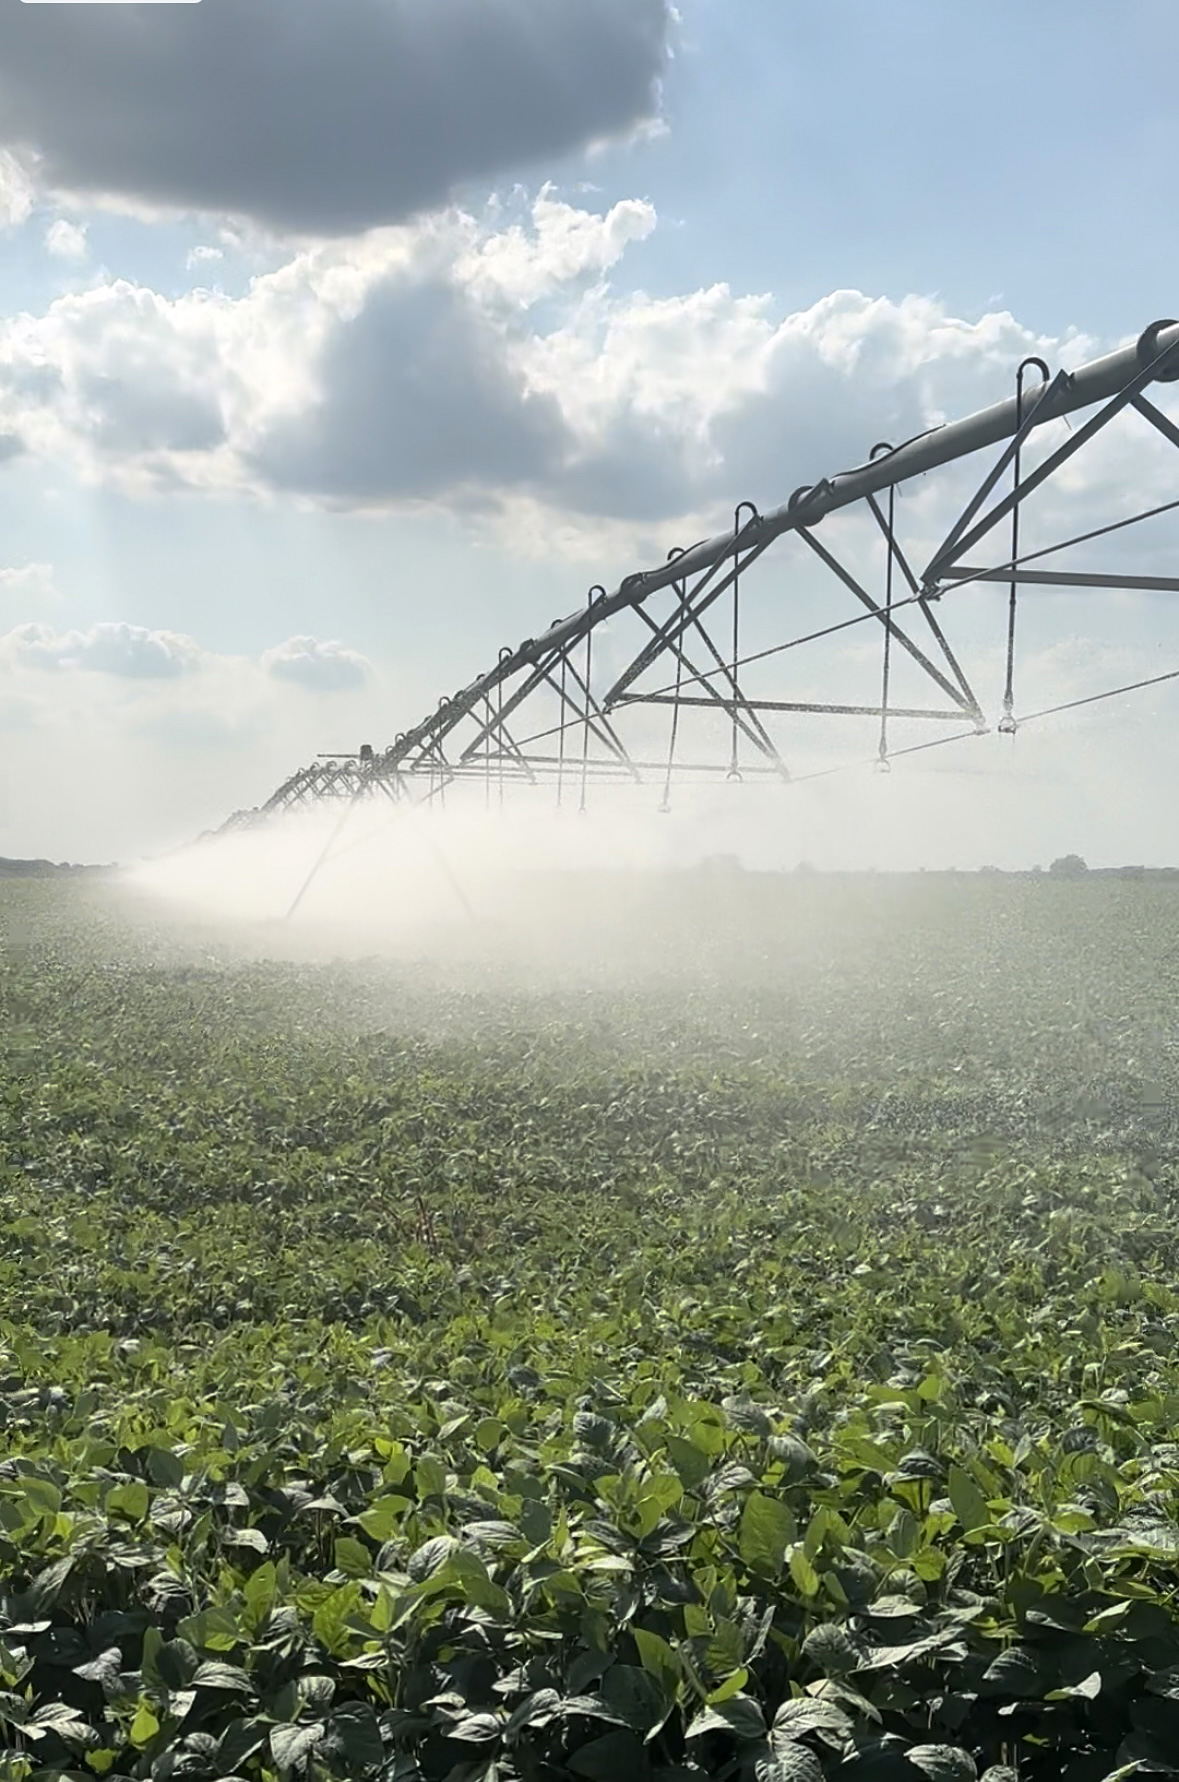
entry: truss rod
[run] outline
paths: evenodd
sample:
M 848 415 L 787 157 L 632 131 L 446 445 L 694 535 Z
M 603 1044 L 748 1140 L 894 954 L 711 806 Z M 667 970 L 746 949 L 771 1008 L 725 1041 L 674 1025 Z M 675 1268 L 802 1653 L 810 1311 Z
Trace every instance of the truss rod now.
M 1118 521 L 1107 524 L 1029 553 L 1021 553 L 1019 559 L 1010 559 L 987 570 L 976 569 L 968 573 L 963 566 L 958 566 L 952 582 L 930 598 L 941 599 L 945 592 L 971 584 L 999 571 L 1005 581 L 1010 581 L 1010 570 L 1035 562 L 1064 550 L 1108 536 L 1164 514 L 1179 509 L 1179 498 Z
M 691 773 L 713 775 L 723 778 L 727 776 L 730 770 L 727 763 L 684 762 L 677 760 L 674 765 L 676 773 Z M 622 782 L 625 778 L 622 764 L 600 760 L 590 762 L 591 773 L 596 768 Z M 628 765 L 641 770 L 662 773 L 666 771 L 666 761 L 644 760 L 631 758 Z M 754 773 L 779 780 L 780 774 L 774 767 L 752 763 L 742 768 L 742 774 Z M 533 767 L 558 767 L 562 764 L 560 755 L 533 755 L 530 759 Z
M 985 570 L 963 565 L 959 570 L 949 572 L 955 581 L 986 582 L 1000 582 L 1007 586 L 1013 578 L 1021 585 L 1179 592 L 1179 577 L 1132 575 L 1106 573 L 1055 571 L 1038 571 L 1009 566 Z
M 713 672 L 726 675 L 735 698 L 726 705 L 722 694 L 709 684 L 708 677 L 698 671 L 685 653 L 682 644 L 683 628 L 673 637 L 669 636 L 663 647 L 671 650 L 681 668 L 686 669 L 690 677 L 708 691 L 709 699 L 700 703 L 714 705 L 736 719 L 736 723 L 749 742 L 763 754 L 777 763 L 779 772 L 787 772 L 770 737 L 741 693 L 730 666 L 723 661 L 714 642 L 701 621 L 698 610 L 689 611 L 685 603 L 683 607 L 688 622 L 694 627 L 718 666 Z M 620 693 L 612 695 L 612 709 L 622 703 L 634 703 L 634 696 Z M 657 629 L 653 620 L 643 609 L 637 609 L 640 617 L 653 631 Z M 717 589 L 714 598 L 724 589 Z
M 826 714 L 852 716 L 882 716 L 881 706 L 762 700 L 709 699 L 697 696 L 682 696 L 677 700 L 674 694 L 624 695 L 622 703 L 637 705 L 675 705 L 722 710 L 728 714 L 737 711 Z M 922 708 L 905 708 L 889 705 L 888 712 L 892 717 L 960 721 L 963 715 L 961 708 L 942 710 Z
M 703 637 L 702 615 L 725 594 L 742 573 L 764 554 L 772 540 L 768 538 L 750 549 L 743 559 L 735 554 L 733 565 L 721 581 L 708 587 L 720 563 L 713 564 L 689 592 L 680 596 L 680 606 L 659 626 L 639 603 L 634 608 L 648 625 L 654 635 L 613 684 L 605 696 L 604 702 L 608 707 L 668 649 L 673 649 L 688 629 L 694 627 Z M 714 658 L 723 667 L 723 662 L 714 646 L 710 645 Z M 751 521 L 743 530 L 748 532 Z M 678 590 L 678 583 L 670 584 Z
M 741 668 L 766 660 L 811 642 L 819 641 L 847 629 L 867 623 L 877 617 L 876 612 L 867 610 L 813 632 L 767 648 L 740 659 L 737 666 Z M 693 678 L 702 683 L 709 681 L 719 674 L 729 674 L 729 666 L 722 664 L 719 668 L 697 671 Z M 923 597 L 919 594 L 910 598 L 894 602 L 891 611 L 895 613 L 909 606 L 923 603 Z M 654 690 L 658 695 L 669 694 L 676 689 L 670 683 Z M 536 740 L 545 736 L 542 731 Z
M 868 495 L 867 503 L 887 544 L 891 560 L 898 566 L 910 589 L 930 630 L 958 683 L 970 709 L 978 710 L 978 701 L 940 625 L 934 615 L 903 550 L 896 539 L 894 526 L 884 514 L 875 495 Z M 898 602 L 892 599 L 888 606 L 889 617 L 900 605 L 908 605 L 908 601 Z M 890 491 L 890 513 L 892 509 L 892 499 Z
M 808 528 L 800 527 L 799 534 L 813 551 L 866 608 L 871 617 L 875 617 L 948 697 L 952 698 L 962 711 L 977 714 L 978 707 L 951 683 L 920 649 L 878 604 L 840 562 L 811 533 Z

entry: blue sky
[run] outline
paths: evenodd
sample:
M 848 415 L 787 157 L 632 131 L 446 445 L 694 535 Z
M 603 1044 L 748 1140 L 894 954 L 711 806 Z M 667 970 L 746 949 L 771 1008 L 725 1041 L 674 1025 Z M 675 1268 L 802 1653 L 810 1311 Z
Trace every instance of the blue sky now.
M 1023 352 L 1072 363 L 1115 347 L 1179 303 L 1169 175 L 1179 159 L 1174 87 L 1179 17 L 1163 0 L 948 3 L 944 0 L 683 0 L 672 17 L 661 0 L 409 0 L 204 0 L 197 8 L 28 7 L 0 0 L 0 444 L 0 853 L 109 858 L 165 847 L 254 801 L 317 749 L 387 741 L 518 639 L 579 604 L 589 582 L 614 580 L 721 524 L 743 496 L 770 507 L 797 485 L 861 459 L 882 429 L 928 424 L 1004 397 Z M 883 825 L 874 784 L 785 820 L 781 850 L 851 865 L 1021 864 L 1076 846 L 1093 857 L 1179 858 L 1179 835 L 1155 814 L 1150 788 L 1176 708 L 1165 691 L 1003 756 L 984 785 L 952 772 L 915 778 Z M 1157 667 L 1177 631 L 1164 600 L 1050 597 L 1027 617 L 1028 676 L 1045 703 Z M 1072 492 L 1079 512 L 1117 511 L 1130 486 L 1168 473 L 1134 449 L 1098 455 Z M 963 621 L 993 696 L 1003 618 L 995 604 Z M 1170 536 L 1157 535 L 1134 561 L 1174 563 Z

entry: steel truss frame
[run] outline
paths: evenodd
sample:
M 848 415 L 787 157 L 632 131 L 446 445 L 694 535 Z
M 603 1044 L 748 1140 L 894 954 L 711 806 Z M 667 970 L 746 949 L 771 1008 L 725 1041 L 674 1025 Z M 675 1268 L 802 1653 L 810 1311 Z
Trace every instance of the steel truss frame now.
M 879 444 L 859 467 L 795 490 L 784 505 L 764 515 L 747 501 L 736 509 L 732 530 L 670 555 L 662 566 L 627 577 L 615 591 L 592 587 L 582 608 L 516 647 L 502 649 L 496 664 L 383 749 L 320 757 L 288 778 L 258 810 L 236 814 L 227 829 L 328 800 L 442 801 L 455 782 L 481 781 L 488 804 L 513 786 L 549 784 L 584 810 L 590 782 L 655 784 L 666 808 L 672 782 L 763 777 L 788 782 L 793 777 L 770 727 L 783 714 L 871 718 L 878 727 L 877 762 L 990 730 L 986 717 L 937 611 L 945 596 L 972 584 L 999 583 L 1008 589 L 1007 676 L 999 732 L 1016 730 L 1013 680 L 1018 599 L 1022 588 L 1057 587 L 1179 592 L 1179 576 L 1036 567 L 1052 555 L 1179 507 L 1179 498 L 1031 552 L 1021 548 L 1020 522 L 1027 501 L 1118 416 L 1132 410 L 1171 446 L 1179 447 L 1179 428 L 1145 394 L 1149 385 L 1179 380 L 1179 323 L 1167 319 L 1149 326 L 1133 345 L 1072 372 L 1051 373 L 1042 359 L 1026 359 L 1018 368 L 1014 398 L 895 446 Z M 742 652 L 742 595 L 749 575 L 779 540 L 795 538 L 859 610 L 758 650 Z M 883 643 L 880 692 L 870 703 L 751 695 L 748 673 L 756 664 L 867 623 Z M 897 537 L 896 498 L 900 485 L 997 444 L 1002 449 L 938 547 L 917 569 Z M 885 557 L 884 588 L 878 596 L 816 532 L 824 518 L 854 508 L 868 515 Z M 640 639 L 605 686 L 594 644 L 611 620 L 637 621 Z M 1025 472 L 1025 452 L 1037 428 L 1084 412 L 1086 418 Z M 682 727 L 691 713 L 710 713 L 716 722 L 710 747 L 682 759 Z M 895 703 L 892 686 L 902 656 L 920 672 L 930 703 Z M 931 741 L 893 748 L 890 726 L 915 721 L 956 726 Z M 671 717 L 666 743 L 628 734 L 634 713 Z M 1021 714 L 1019 724 L 1048 713 Z

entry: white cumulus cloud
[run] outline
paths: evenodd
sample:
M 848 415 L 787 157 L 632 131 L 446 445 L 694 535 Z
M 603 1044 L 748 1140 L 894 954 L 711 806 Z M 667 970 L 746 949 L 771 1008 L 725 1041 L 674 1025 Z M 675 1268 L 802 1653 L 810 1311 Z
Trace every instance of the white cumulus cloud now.
M 63 218 L 57 218 L 49 226 L 45 235 L 45 248 L 52 257 L 68 260 L 81 260 L 86 258 L 88 251 L 86 227 Z
M 61 598 L 55 585 L 52 565 L 44 562 L 34 562 L 16 566 L 0 566 L 0 614 L 19 609 L 26 615 L 30 608 L 58 606 Z
M 331 692 L 352 690 L 363 686 L 370 676 L 370 665 L 365 657 L 336 641 L 321 641 L 299 635 L 264 653 L 261 666 L 272 679 L 289 683 L 313 692 Z
M 789 313 L 769 295 L 737 293 L 725 284 L 663 297 L 614 288 L 614 267 L 656 224 L 651 206 L 634 200 L 600 213 L 570 205 L 546 186 L 530 206 L 495 207 L 480 219 L 458 210 L 352 239 L 308 246 L 234 295 L 199 288 L 173 297 L 128 280 L 102 281 L 0 324 L 0 448 L 70 462 L 86 476 L 128 488 L 287 495 L 341 509 L 442 508 L 525 541 L 596 541 L 599 529 L 712 528 L 740 498 L 775 507 L 798 487 L 862 462 L 876 441 L 899 441 L 1010 394 L 1014 367 L 1028 353 L 1072 365 L 1110 346 L 1071 332 L 1049 339 L 1002 310 L 962 319 L 928 296 L 887 299 L 841 289 Z M 1166 444 L 1131 416 L 1140 437 L 1088 446 L 1056 488 L 1081 500 L 1097 480 L 1114 503 L 1155 485 Z
M 17 627 L 0 640 L 0 649 L 19 665 L 44 670 L 80 670 L 131 679 L 175 679 L 197 668 L 201 656 L 197 645 L 188 637 L 165 631 L 157 631 L 125 623 L 98 623 L 86 631 L 72 630 L 58 632 L 48 625 L 31 622 Z
M 8 150 L 0 149 L 0 228 L 17 226 L 26 221 L 34 208 L 35 190 L 31 176 L 24 162 Z

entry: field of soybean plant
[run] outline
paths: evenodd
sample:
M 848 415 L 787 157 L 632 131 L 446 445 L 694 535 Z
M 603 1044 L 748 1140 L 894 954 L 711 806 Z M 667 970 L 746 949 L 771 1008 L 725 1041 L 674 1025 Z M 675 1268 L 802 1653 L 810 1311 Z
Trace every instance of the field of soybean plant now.
M 930 876 L 905 880 L 697 874 L 636 886 L 603 878 L 560 893 L 514 954 L 335 956 L 273 936 L 178 928 L 104 879 L 0 884 L 0 1775 L 212 1782 L 382 1778 L 386 1782 L 688 1782 L 693 1776 L 758 1782 L 1081 1782 L 1179 1771 L 1179 887 L 1162 881 Z

